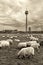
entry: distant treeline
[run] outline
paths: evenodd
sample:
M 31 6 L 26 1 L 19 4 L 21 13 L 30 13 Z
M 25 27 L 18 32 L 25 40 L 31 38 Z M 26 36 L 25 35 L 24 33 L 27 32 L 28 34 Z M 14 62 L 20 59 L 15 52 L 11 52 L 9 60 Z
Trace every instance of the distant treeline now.
M 32 34 L 33 33 L 38 34 L 39 33 L 43 33 L 43 31 L 29 31 L 25 32 L 27 31 L 23 31 L 13 30 L 3 30 L 1 31 L 0 32 L 1 33 L 31 33 Z

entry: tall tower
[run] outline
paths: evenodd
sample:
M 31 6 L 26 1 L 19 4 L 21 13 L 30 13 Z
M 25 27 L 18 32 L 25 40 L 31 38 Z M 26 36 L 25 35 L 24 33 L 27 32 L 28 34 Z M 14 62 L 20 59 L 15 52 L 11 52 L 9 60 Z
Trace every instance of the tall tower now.
M 28 13 L 27 8 L 25 12 L 26 18 L 26 33 L 27 31 L 27 17 Z

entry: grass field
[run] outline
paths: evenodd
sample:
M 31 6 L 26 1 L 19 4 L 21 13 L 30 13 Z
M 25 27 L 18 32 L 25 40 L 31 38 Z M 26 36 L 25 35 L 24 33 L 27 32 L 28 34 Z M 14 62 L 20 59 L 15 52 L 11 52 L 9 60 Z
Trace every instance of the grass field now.
M 17 52 L 20 50 L 16 49 L 17 47 L 17 45 L 19 42 L 15 41 L 15 39 L 20 39 L 20 42 L 24 41 L 29 41 L 29 39 L 28 35 L 24 34 L 9 34 L 10 37 L 11 36 L 18 36 L 16 38 L 14 37 L 13 39 L 13 43 L 11 47 L 9 48 L 4 48 L 0 49 L 0 65 L 43 65 L 43 46 L 40 47 L 40 52 L 39 53 L 35 52 L 35 56 L 33 58 L 29 59 L 30 58 L 20 59 L 16 58 Z M 40 39 L 38 40 L 43 40 L 43 34 L 36 34 L 38 35 L 34 34 L 34 36 L 36 36 Z M 7 36 L 8 34 L 0 34 L 0 40 L 7 39 L 7 37 L 3 38 L 2 36 Z

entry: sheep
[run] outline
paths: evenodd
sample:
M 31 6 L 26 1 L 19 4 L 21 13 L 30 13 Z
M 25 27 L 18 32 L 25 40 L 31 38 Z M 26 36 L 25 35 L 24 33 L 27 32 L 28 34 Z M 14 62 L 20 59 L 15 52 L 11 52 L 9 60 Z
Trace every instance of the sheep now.
M 19 39 L 15 39 L 15 41 L 20 42 L 20 40 Z
M 31 44 L 36 43 L 38 42 L 34 41 L 30 41 L 28 42 L 20 42 L 17 47 L 20 49 L 22 48 L 29 47 L 30 47 Z
M 35 52 L 34 54 L 34 48 L 32 47 L 26 47 L 28 48 L 23 48 L 18 52 L 17 57 L 20 58 L 24 58 L 28 57 L 28 58 L 32 56 L 34 56 Z
M 7 34 L 6 37 L 9 38 L 9 34 Z
M 0 43 L 0 47 L 6 47 L 4 46 L 9 47 L 10 45 L 10 43 L 9 42 L 5 40 L 1 40 Z
M 13 42 L 13 40 L 11 39 L 7 39 L 6 42 L 7 40 L 10 44 L 11 46 Z
M 31 42 L 31 41 L 27 43 L 27 47 L 29 45 L 34 48 L 38 50 L 39 53 L 40 44 L 34 41 Z
M 15 37 L 11 36 L 10 38 L 13 39 Z
M 36 41 L 28 41 L 30 42 L 26 42 L 27 46 L 29 46 L 29 45 L 37 43 Z
M 17 47 L 19 48 L 17 49 L 19 49 L 23 48 L 27 46 L 26 42 L 20 42 Z
M 32 44 L 31 47 L 32 47 L 38 51 L 39 53 L 40 51 L 39 47 L 40 49 L 40 44 L 38 43 L 34 44 Z
M 17 38 L 17 36 L 14 36 L 14 38 Z
M 5 38 L 4 34 L 2 37 Z
M 30 44 L 37 43 L 36 41 L 35 41 L 30 41 L 26 43 L 32 43 Z
M 31 44 L 31 46 L 38 49 L 40 46 L 40 44 L 38 43 L 34 43 L 36 44 Z
M 35 41 L 37 41 L 38 43 L 39 39 L 34 37 L 33 38 L 32 34 L 30 38 L 29 36 L 30 40 Z

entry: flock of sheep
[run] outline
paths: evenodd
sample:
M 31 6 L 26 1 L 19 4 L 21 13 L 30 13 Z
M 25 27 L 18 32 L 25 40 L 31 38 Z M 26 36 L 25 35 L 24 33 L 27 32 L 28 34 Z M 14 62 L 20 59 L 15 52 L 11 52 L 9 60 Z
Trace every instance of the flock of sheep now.
M 24 42 L 19 42 L 17 46 L 17 49 L 19 49 L 19 52 L 17 54 L 17 58 L 26 58 L 29 57 L 27 58 L 32 57 L 36 54 L 35 53 L 36 49 L 38 53 L 40 51 L 40 47 L 39 38 L 37 38 L 32 35 L 28 38 L 30 38 L 30 41 L 26 42 L 28 41 Z M 13 41 L 11 36 L 11 39 L 1 40 L 0 41 L 0 48 L 5 47 L 10 47 L 11 44 L 12 46 Z M 15 39 L 15 41 L 21 41 L 19 39 Z M 4 37 L 4 36 L 3 35 L 3 37 Z
M 17 36 L 12 36 L 6 35 L 8 36 L 3 35 L 2 38 L 5 40 L 0 40 L 0 48 L 5 47 L 9 47 L 10 49 L 10 46 L 15 42 L 13 42 L 13 38 L 15 38 L 14 41 L 20 42 L 19 41 L 21 40 L 17 39 Z M 7 36 L 7 40 L 6 38 Z
M 17 57 L 20 58 L 26 58 L 29 57 L 27 58 L 32 57 L 36 54 L 35 53 L 36 49 L 38 53 L 40 49 L 40 45 L 38 41 L 39 41 L 39 39 L 32 36 L 32 35 L 28 38 L 30 38 L 30 41 L 28 42 L 20 42 L 17 46 L 18 49 L 20 49 L 18 53 L 17 52 Z

